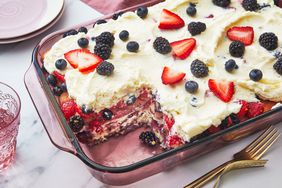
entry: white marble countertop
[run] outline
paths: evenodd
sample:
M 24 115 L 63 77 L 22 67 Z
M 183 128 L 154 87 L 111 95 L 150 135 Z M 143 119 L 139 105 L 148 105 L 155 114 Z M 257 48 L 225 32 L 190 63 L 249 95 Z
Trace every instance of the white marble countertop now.
M 0 174 L 0 188 L 84 188 L 113 187 L 105 185 L 93 178 L 84 165 L 79 159 L 72 155 L 59 150 L 52 145 L 45 131 L 33 106 L 23 83 L 23 77 L 26 70 L 30 64 L 32 51 L 38 41 L 46 35 L 56 30 L 71 26 L 95 18 L 100 14 L 78 0 L 66 0 L 66 9 L 64 14 L 60 21 L 52 28 L 46 32 L 30 40 L 18 43 L 6 45 L 0 45 L 0 81 L 7 83 L 16 89 L 20 96 L 22 101 L 21 122 L 18 140 L 16 161 L 9 169 Z M 133 184 L 123 187 L 132 188 L 155 187 L 169 188 L 176 187 L 181 187 L 214 167 L 231 158 L 232 154 L 239 150 L 249 143 L 255 137 L 253 136 L 248 138 L 190 162 Z M 281 138 L 265 156 L 269 161 L 266 168 L 238 170 L 231 173 L 225 176 L 223 187 L 227 188 L 250 187 L 262 188 L 266 186 L 273 188 L 281 187 L 281 177 L 282 165 L 281 161 L 282 145 L 282 140 Z M 282 124 L 276 126 L 282 131 Z M 212 187 L 211 183 L 205 187 Z

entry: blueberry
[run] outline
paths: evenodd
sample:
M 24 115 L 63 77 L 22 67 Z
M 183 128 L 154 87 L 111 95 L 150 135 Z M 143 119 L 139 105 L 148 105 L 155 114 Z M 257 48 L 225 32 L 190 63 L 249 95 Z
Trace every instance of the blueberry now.
M 124 30 L 119 33 L 119 37 L 122 41 L 126 41 L 127 40 L 129 36 L 129 32 L 125 30 Z
M 60 96 L 63 92 L 61 88 L 62 87 L 56 86 L 53 88 L 53 92 L 55 96 Z
M 56 86 L 57 82 L 57 80 L 55 76 L 51 74 L 50 73 L 47 77 L 47 79 L 48 83 L 52 86 Z
M 93 113 L 92 109 L 91 109 L 85 105 L 82 105 L 81 109 L 84 114 L 90 114 L 92 111 Z
M 102 112 L 102 117 L 106 120 L 111 120 L 113 115 L 112 111 L 108 109 L 104 109 Z
M 89 43 L 89 40 L 86 38 L 81 38 L 77 41 L 78 45 L 82 48 L 87 48 Z
M 86 27 L 80 27 L 78 30 L 78 32 L 82 32 L 86 34 L 88 31 Z
M 131 42 L 128 42 L 126 47 L 129 52 L 137 52 L 139 48 L 139 44 L 138 43 L 134 41 L 129 41 Z
M 135 95 L 130 95 L 126 101 L 126 104 L 129 105 L 134 104 L 135 103 L 137 98 L 136 97 Z
M 56 68 L 60 70 L 64 70 L 67 66 L 67 64 L 66 60 L 62 59 L 58 59 L 55 63 Z
M 78 32 L 76 30 L 72 29 L 73 30 L 70 30 L 64 33 L 63 38 L 67 36 L 74 35 L 76 35 Z
M 137 15 L 141 18 L 145 18 L 147 16 L 148 12 L 148 11 L 147 7 L 141 6 L 143 7 L 139 7 L 137 10 Z
M 195 16 L 196 12 L 197 14 L 197 8 L 196 10 L 195 6 L 190 6 L 186 9 L 186 13 L 190 16 Z
M 226 60 L 225 66 L 225 70 L 228 72 L 232 72 L 233 70 L 238 68 L 237 64 L 236 64 L 235 60 L 231 59 L 230 58 L 227 62 Z
M 258 81 L 262 79 L 263 75 L 262 71 L 258 69 L 254 69 L 250 71 L 249 75 L 250 79 L 254 81 Z
M 102 24 L 107 23 L 107 21 L 103 19 L 98 19 L 100 20 L 97 20 L 95 24 L 94 23 L 93 27 L 97 24 L 98 25 Z
M 193 81 L 187 81 L 185 84 L 185 88 L 187 92 L 191 93 L 195 93 L 198 89 L 198 87 L 199 87 L 197 82 Z
M 66 83 L 62 83 L 60 86 L 60 87 L 63 92 L 67 92 L 67 88 Z

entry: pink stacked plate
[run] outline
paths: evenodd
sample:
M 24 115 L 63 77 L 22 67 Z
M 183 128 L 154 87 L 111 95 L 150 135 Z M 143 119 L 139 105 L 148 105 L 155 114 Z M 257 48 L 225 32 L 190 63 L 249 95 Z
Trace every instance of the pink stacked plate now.
M 10 43 L 22 41 L 33 37 L 45 31 L 55 24 L 59 19 L 62 15 L 64 8 L 64 0 L 26 0 L 22 1 L 16 0 L 0 0 L 0 44 Z

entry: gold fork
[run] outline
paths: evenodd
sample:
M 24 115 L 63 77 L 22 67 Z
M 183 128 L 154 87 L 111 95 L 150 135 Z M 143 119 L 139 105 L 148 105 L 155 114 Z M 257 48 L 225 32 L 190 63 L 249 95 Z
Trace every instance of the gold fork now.
M 244 160 L 259 160 L 262 156 L 274 143 L 278 138 L 280 134 L 277 129 L 272 126 L 269 127 L 269 128 L 264 131 L 261 135 L 245 148 L 238 152 L 233 155 L 233 159 L 217 167 L 199 178 L 195 180 L 191 183 L 185 186 L 184 188 L 199 188 L 201 187 L 211 180 L 221 172 L 226 166 L 235 161 Z

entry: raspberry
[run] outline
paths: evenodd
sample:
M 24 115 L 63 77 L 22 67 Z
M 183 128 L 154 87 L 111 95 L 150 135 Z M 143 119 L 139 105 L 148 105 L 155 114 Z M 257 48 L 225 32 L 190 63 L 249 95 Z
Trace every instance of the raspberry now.
M 183 139 L 176 135 L 171 135 L 173 136 L 169 136 L 167 142 L 168 147 L 173 148 L 179 147 L 180 146 L 184 144 L 184 143 Z
M 74 101 L 72 100 L 68 100 L 61 103 L 61 109 L 64 115 L 67 120 L 76 113 L 76 105 Z
M 257 116 L 263 113 L 264 112 L 264 108 L 263 103 L 259 102 L 250 102 L 249 104 L 248 102 L 249 111 L 248 109 L 247 116 L 248 118 L 252 118 Z

